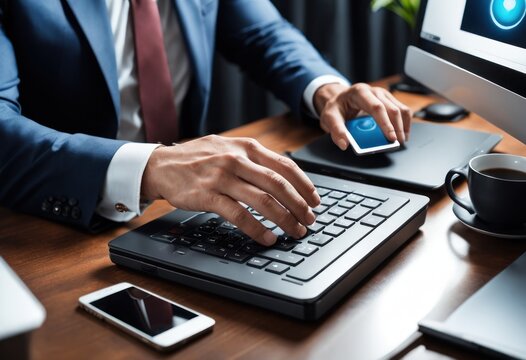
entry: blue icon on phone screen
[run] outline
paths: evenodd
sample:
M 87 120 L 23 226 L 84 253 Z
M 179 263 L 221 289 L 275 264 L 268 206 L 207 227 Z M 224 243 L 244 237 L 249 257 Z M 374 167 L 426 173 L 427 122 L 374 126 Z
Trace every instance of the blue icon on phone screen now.
M 526 0 L 492 0 L 490 11 L 493 22 L 500 28 L 506 30 L 512 29 L 519 25 L 522 22 L 526 15 Z
M 346 126 L 348 130 L 360 148 L 364 149 L 392 144 L 387 139 L 380 128 L 371 116 L 366 116 L 350 120 L 346 122 Z

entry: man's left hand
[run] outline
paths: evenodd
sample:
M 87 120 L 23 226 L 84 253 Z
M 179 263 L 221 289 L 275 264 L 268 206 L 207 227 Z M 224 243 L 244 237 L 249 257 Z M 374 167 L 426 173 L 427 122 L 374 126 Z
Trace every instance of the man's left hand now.
M 314 104 L 319 115 L 321 128 L 330 134 L 333 141 L 341 150 L 346 150 L 349 145 L 345 124 L 345 120 L 351 119 L 363 113 L 371 114 L 389 141 L 397 140 L 401 143 L 405 142 L 409 136 L 412 112 L 409 108 L 398 100 L 388 91 L 379 87 L 372 87 L 364 83 L 358 83 L 349 87 L 341 84 L 328 84 L 321 87 L 316 91 L 314 98 Z

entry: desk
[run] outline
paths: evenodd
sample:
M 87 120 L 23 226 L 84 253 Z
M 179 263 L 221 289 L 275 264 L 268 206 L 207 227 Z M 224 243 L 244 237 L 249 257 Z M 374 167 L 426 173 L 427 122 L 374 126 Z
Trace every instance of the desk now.
M 526 241 L 494 239 L 474 233 L 458 223 L 451 210 L 452 203 L 443 191 L 425 194 L 432 198 L 426 223 L 416 235 L 352 292 L 325 318 L 315 323 L 304 323 L 257 308 L 115 266 L 109 259 L 107 243 L 114 238 L 172 210 L 166 202 L 156 202 L 142 217 L 120 227 L 98 235 L 90 235 L 62 225 L 0 209 L 0 253 L 45 306 L 48 316 L 43 326 L 33 334 L 31 353 L 34 359 L 85 358 L 132 358 L 217 359 L 236 358 L 283 359 L 378 358 L 398 349 L 408 358 L 433 358 L 440 354 L 463 358 L 477 358 L 472 354 L 430 339 L 417 339 L 408 346 L 402 345 L 416 330 L 417 321 L 430 312 L 437 319 L 444 318 L 473 293 L 526 250 Z M 77 297 L 95 290 L 122 281 L 134 283 L 213 317 L 217 321 L 213 333 L 197 340 L 188 346 L 167 355 L 160 354 L 114 328 L 79 310 L 77 306 Z M 264 145 L 278 152 L 295 149 L 319 136 L 320 131 L 300 124 L 294 120 L 282 116 L 262 120 L 224 133 L 228 136 L 249 136 L 257 139 Z M 469 128 L 504 134 L 504 139 L 496 151 L 526 155 L 526 146 L 473 114 L 467 119 L 450 126 Z M 435 99 L 427 97 L 400 93 L 396 96 L 416 110 Z M 466 192 L 465 184 L 458 190 Z M 388 80 L 378 84 L 386 85 Z

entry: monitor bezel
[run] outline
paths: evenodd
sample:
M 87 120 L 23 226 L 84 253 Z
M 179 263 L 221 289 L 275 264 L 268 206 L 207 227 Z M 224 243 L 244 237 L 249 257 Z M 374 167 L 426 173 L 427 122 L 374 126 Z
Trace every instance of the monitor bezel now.
M 526 74 L 518 71 L 477 57 L 423 38 L 422 39 L 421 35 L 425 12 L 427 6 L 428 0 L 421 0 L 420 9 L 418 15 L 415 36 L 416 42 L 414 45 L 424 50 L 456 65 L 476 75 L 486 79 L 521 96 L 526 98 Z

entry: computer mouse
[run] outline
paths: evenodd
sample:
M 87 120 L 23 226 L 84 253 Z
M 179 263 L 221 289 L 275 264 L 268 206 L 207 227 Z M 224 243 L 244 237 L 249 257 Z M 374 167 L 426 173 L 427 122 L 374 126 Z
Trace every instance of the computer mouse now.
M 434 103 L 423 108 L 415 113 L 415 117 L 418 117 L 426 120 L 438 122 L 455 122 L 460 120 L 464 118 L 469 115 L 469 111 L 468 111 L 460 106 L 452 103 Z

